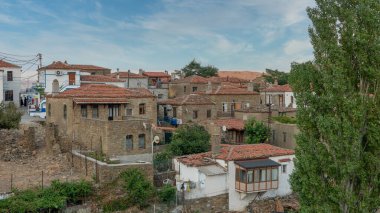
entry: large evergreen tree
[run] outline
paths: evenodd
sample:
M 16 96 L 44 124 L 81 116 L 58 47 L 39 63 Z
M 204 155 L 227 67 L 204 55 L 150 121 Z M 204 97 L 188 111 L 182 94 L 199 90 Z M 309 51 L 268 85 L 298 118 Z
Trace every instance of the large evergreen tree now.
M 314 50 L 315 61 L 302 64 L 293 64 L 289 81 L 296 94 L 298 107 L 297 120 L 301 133 L 297 136 L 296 167 L 291 178 L 291 182 L 293 189 L 299 196 L 302 211 L 307 212 L 375 212 L 380 206 L 380 100 L 379 96 L 380 70 L 380 0 L 316 0 L 316 7 L 306 9 L 312 22 L 309 32 Z
M 218 68 L 215 67 L 210 65 L 206 66 L 201 66 L 201 64 L 194 59 L 190 62 L 190 63 L 181 69 L 185 77 L 193 75 L 197 75 L 205 77 L 208 77 L 217 76 L 218 72 Z

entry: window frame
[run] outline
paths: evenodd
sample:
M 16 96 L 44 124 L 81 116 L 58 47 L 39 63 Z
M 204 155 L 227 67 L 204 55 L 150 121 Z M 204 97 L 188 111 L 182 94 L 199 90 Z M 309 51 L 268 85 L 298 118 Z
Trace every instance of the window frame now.
M 145 134 L 139 134 L 138 137 L 138 148 L 141 149 L 146 149 L 146 138 Z M 141 144 L 141 140 L 143 137 L 143 143 L 144 143 L 142 147 Z
M 207 109 L 207 110 L 206 114 L 207 112 L 206 116 L 207 118 L 211 118 L 212 116 L 212 110 L 211 109 Z
M 81 117 L 83 118 L 87 118 L 87 113 L 88 115 L 87 110 L 87 105 L 81 105 Z
M 192 117 L 193 119 L 197 119 L 198 117 L 198 110 L 193 110 L 193 113 Z
M 92 118 L 99 118 L 99 105 L 95 104 L 91 106 L 92 110 Z
M 286 174 L 287 172 L 287 164 L 283 164 L 282 166 L 281 164 L 281 170 L 283 174 Z
M 146 113 L 146 104 L 144 103 L 140 103 L 139 106 L 139 115 L 145 115 Z
M 192 92 L 196 92 L 198 88 L 199 87 L 194 86 L 193 88 L 192 86 Z
M 128 150 L 133 150 L 133 135 L 126 135 L 125 145 L 125 149 Z M 128 140 L 130 140 L 130 147 L 128 144 Z
M 7 71 L 7 81 L 13 81 L 13 71 Z

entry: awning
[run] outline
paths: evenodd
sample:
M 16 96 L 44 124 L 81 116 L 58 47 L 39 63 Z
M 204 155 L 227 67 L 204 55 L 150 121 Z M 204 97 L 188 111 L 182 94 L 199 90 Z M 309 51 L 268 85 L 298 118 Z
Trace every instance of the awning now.
M 260 160 L 255 160 L 239 161 L 235 161 L 235 165 L 236 164 L 242 167 L 247 169 L 263 167 L 269 167 L 278 166 L 282 165 L 272 160 L 268 159 L 258 159 Z

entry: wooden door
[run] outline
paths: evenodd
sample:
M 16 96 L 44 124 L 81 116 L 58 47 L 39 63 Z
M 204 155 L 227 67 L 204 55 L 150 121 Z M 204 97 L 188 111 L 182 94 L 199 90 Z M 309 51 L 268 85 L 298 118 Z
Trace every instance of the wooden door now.
M 71 73 L 68 73 L 69 77 L 69 85 L 75 85 L 75 75 L 77 75 L 73 72 L 69 72 Z

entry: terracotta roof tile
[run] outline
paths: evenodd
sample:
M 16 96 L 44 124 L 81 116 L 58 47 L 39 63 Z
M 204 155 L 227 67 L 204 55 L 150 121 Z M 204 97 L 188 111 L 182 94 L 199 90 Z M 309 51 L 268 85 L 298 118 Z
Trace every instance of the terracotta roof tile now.
M 186 78 L 176 80 L 171 83 L 194 83 L 203 84 L 207 84 L 208 82 L 207 78 L 205 78 L 201 76 L 195 75 L 191 75 L 193 76 L 184 77 Z
M 154 77 L 165 78 L 169 78 L 172 77 L 168 74 L 164 72 L 143 72 L 142 76 L 143 75 L 149 77 Z
M 248 91 L 247 89 L 234 86 L 232 85 L 224 84 L 220 86 L 210 92 L 200 91 L 196 93 L 200 94 L 204 94 L 219 95 L 258 95 L 260 94 L 254 91 Z
M 21 68 L 21 67 L 14 64 L 12 64 L 3 60 L 0 60 L 0 67 L 5 68 Z
M 228 77 L 230 76 L 224 77 L 219 77 L 213 76 L 215 77 L 211 77 L 207 78 L 207 80 L 213 83 L 227 83 L 225 82 L 232 83 L 247 83 L 250 81 L 246 79 L 242 79 L 234 77 Z
M 101 75 L 81 75 L 80 78 L 81 81 L 94 82 L 125 82 L 125 80 L 117 79 L 109 76 Z
M 129 75 L 127 71 L 120 71 L 119 73 L 119 77 L 122 78 L 147 78 L 147 76 L 145 76 L 138 74 L 130 72 Z M 117 73 L 113 73 L 109 74 L 110 76 L 115 77 L 117 76 Z
M 107 99 L 107 98 L 111 99 L 134 98 L 138 98 L 155 97 L 149 90 L 142 88 L 129 88 L 129 89 L 117 87 L 117 86 L 101 84 L 87 84 L 75 89 L 67 90 L 51 98 L 84 98 L 89 101 L 91 100 L 95 101 L 98 99 Z
M 241 131 L 244 130 L 244 124 L 245 124 L 243 120 L 239 119 L 219 119 L 214 121 L 214 123 L 218 126 L 227 126 L 225 127 L 229 130 L 237 130 Z
M 179 105 L 214 105 L 215 103 L 213 102 L 207 97 L 197 94 L 188 94 L 190 95 L 181 96 L 176 98 L 163 100 L 158 102 L 158 104 Z
M 294 150 L 286 149 L 278 147 L 268 144 L 254 144 L 234 145 L 230 145 L 222 144 L 219 154 L 216 155 L 215 159 L 219 159 L 227 161 L 248 160 L 260 159 L 278 156 L 294 155 L 295 151 Z M 177 160 L 186 165 L 191 166 L 198 166 L 211 165 L 216 163 L 212 159 L 212 152 L 204 152 L 206 153 L 201 153 L 189 155 L 182 156 L 177 158 Z
M 219 77 L 232 77 L 246 80 L 251 81 L 255 80 L 256 78 L 261 77 L 263 76 L 263 72 L 249 71 L 219 71 L 218 74 Z
M 290 85 L 288 84 L 284 84 L 286 85 L 275 85 L 271 87 L 261 90 L 263 92 L 292 92 L 292 89 Z
M 58 61 L 54 61 L 52 64 L 39 68 L 38 70 L 56 69 L 69 70 L 74 70 L 87 71 L 106 70 L 110 70 L 110 69 L 93 65 L 85 65 L 73 64 L 69 64 L 65 62 Z

